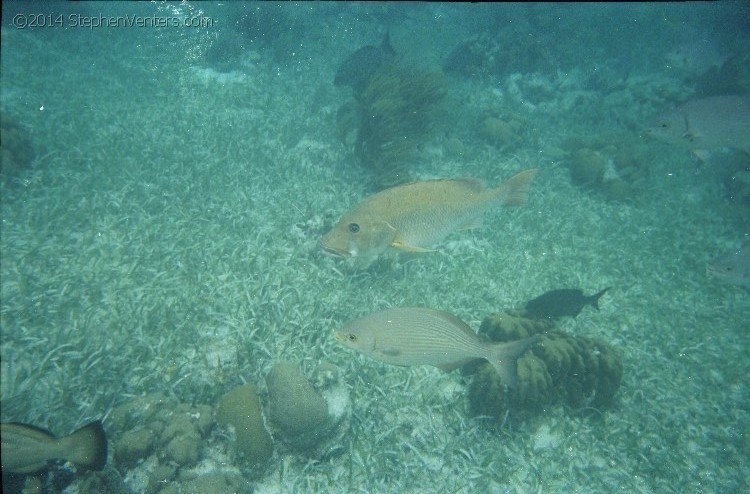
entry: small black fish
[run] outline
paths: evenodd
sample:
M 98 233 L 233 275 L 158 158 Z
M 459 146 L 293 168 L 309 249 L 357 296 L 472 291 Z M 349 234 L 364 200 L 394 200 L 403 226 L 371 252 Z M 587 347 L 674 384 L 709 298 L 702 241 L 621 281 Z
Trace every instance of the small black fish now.
M 351 86 L 356 93 L 360 93 L 365 88 L 372 77 L 383 64 L 395 56 L 395 52 L 390 43 L 390 37 L 387 31 L 380 46 L 367 45 L 360 48 L 353 53 L 342 63 L 337 72 L 334 81 L 334 86 Z
M 555 319 L 565 316 L 576 317 L 586 305 L 591 305 L 599 311 L 598 299 L 612 287 L 608 287 L 593 295 L 586 297 L 581 289 L 560 289 L 547 292 L 536 298 L 527 302 L 524 308 L 528 315 L 539 318 Z

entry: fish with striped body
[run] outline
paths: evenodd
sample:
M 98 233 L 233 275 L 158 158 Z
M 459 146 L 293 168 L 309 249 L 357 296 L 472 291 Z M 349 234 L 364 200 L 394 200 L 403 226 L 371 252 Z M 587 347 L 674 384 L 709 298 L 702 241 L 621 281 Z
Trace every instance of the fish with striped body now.
M 482 214 L 497 205 L 519 205 L 524 203 L 530 183 L 537 173 L 537 169 L 529 169 L 519 173 L 498 187 L 487 190 L 478 180 L 464 179 L 452 179 L 416 182 L 387 189 L 368 197 L 340 220 L 335 227 L 321 238 L 320 244 L 323 251 L 334 256 L 347 258 L 358 257 L 371 259 L 391 249 L 409 252 L 429 252 L 429 247 L 456 230 L 472 228 L 480 225 Z
M 58 438 L 46 430 L 32 425 L 17 423 L 6 423 L 0 424 L 0 439 L 1 443 L 0 458 L 3 473 L 28 474 L 37 472 L 45 469 L 50 461 L 57 460 L 69 461 L 80 467 L 96 470 L 101 470 L 107 462 L 107 440 L 101 421 L 94 421 L 66 436 Z
M 431 365 L 448 372 L 476 359 L 485 359 L 494 367 L 508 386 L 516 385 L 516 359 L 529 347 L 543 338 L 539 335 L 508 343 L 495 343 L 482 341 L 468 325 L 450 313 L 426 308 L 407 307 L 381 310 L 352 321 L 335 333 L 335 338 L 343 345 L 370 357 L 393 365 L 406 366 Z

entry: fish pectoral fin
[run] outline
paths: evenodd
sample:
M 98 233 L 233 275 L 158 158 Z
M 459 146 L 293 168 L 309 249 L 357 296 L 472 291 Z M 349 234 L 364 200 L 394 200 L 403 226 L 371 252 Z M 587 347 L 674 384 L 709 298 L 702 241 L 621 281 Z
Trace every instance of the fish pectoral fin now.
M 400 241 L 394 241 L 390 246 L 394 248 L 406 252 L 421 253 L 432 252 L 436 252 L 432 249 L 429 249 L 421 247 L 414 246 L 406 244 Z

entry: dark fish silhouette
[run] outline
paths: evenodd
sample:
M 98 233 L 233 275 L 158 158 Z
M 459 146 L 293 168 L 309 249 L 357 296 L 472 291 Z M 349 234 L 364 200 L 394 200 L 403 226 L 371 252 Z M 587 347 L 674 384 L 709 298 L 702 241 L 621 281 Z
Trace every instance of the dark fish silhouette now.
M 598 302 L 601 296 L 612 287 L 608 287 L 593 295 L 586 297 L 581 289 L 560 289 L 547 292 L 542 295 L 527 302 L 524 308 L 528 315 L 538 318 L 556 319 L 565 316 L 576 317 L 586 305 L 591 305 L 599 310 Z
M 380 46 L 367 45 L 360 48 L 350 55 L 339 67 L 334 80 L 334 86 L 351 86 L 356 93 L 361 92 L 380 67 L 395 56 L 395 52 L 390 43 L 389 33 L 387 31 Z

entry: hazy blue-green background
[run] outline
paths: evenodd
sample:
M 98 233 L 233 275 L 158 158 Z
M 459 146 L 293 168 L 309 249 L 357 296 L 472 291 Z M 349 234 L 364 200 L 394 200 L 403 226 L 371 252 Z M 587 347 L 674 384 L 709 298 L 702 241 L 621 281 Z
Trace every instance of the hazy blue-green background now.
M 750 407 L 748 384 L 749 293 L 706 276 L 705 263 L 740 245 L 750 232 L 747 209 L 727 196 L 726 171 L 743 157 L 719 149 L 703 164 L 687 150 L 649 140 L 643 134 L 656 114 L 706 92 L 703 71 L 748 46 L 748 7 L 735 2 L 643 5 L 294 4 L 140 3 L 3 3 L 0 111 L 27 131 L 35 159 L 31 169 L 3 179 L 0 229 L 2 418 L 68 431 L 141 394 L 161 392 L 188 403 L 209 404 L 244 380 L 261 385 L 272 363 L 283 358 L 307 365 L 324 360 L 338 365 L 351 391 L 353 414 L 342 454 L 318 463 L 283 451 L 266 476 L 250 484 L 260 492 L 305 492 L 326 488 L 342 492 L 739 492 L 748 488 Z M 332 86 L 338 65 L 359 46 L 379 43 L 388 29 L 395 52 L 408 64 L 437 68 L 456 45 L 480 34 L 496 43 L 498 62 L 492 70 L 472 75 L 447 74 L 446 115 L 422 146 L 411 170 L 417 178 L 474 177 L 494 185 L 524 168 L 541 168 L 524 209 L 491 211 L 481 229 L 449 236 L 432 254 L 387 259 L 360 270 L 318 254 L 317 240 L 340 216 L 376 188 L 373 177 L 336 134 L 337 109 L 352 97 L 349 89 Z M 625 371 L 617 405 L 594 422 L 556 406 L 534 420 L 491 431 L 466 415 L 465 384 L 457 373 L 390 367 L 337 346 L 330 333 L 350 319 L 387 306 L 418 305 L 451 311 L 477 329 L 482 317 L 559 287 L 579 287 L 589 293 L 611 285 L 600 312 L 586 310 L 562 329 L 608 342 L 621 354 Z M 613 202 L 600 190 L 574 185 L 568 171 L 570 138 L 633 148 L 640 161 L 629 198 Z M 270 9 L 278 22 L 216 66 L 205 54 L 252 9 Z M 69 21 L 105 15 L 205 20 L 203 27 L 79 27 Z M 480 123 L 485 117 L 512 115 L 524 124 L 515 141 L 499 144 L 481 136 Z M 35 27 L 13 25 L 16 13 L 49 15 L 55 25 Z M 201 458 L 210 458 L 216 441 L 206 444 Z

